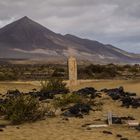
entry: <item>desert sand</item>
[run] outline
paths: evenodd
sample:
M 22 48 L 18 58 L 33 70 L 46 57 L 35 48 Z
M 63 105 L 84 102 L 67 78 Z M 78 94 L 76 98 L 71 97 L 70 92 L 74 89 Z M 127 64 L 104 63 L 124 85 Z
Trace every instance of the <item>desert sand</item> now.
M 83 119 L 75 118 L 71 118 L 70 117 L 68 121 L 62 119 L 64 118 L 60 116 L 56 116 L 55 118 L 48 118 L 45 120 L 40 121 L 33 123 L 28 123 L 17 126 L 7 126 L 2 133 L 1 131 L 0 134 L 0 140 L 117 140 L 121 139 L 115 136 L 120 133 L 124 138 L 128 138 L 130 140 L 140 140 L 140 132 L 134 129 L 127 126 L 116 125 L 105 128 L 94 128 L 90 130 L 85 129 L 87 128 L 81 127 L 81 126 L 86 123 L 94 123 L 95 119 L 105 119 L 105 114 L 106 116 L 107 111 L 111 111 L 115 114 L 119 115 L 120 116 L 132 116 L 138 120 L 139 122 L 140 120 L 140 109 L 125 108 L 121 107 L 119 102 L 116 102 L 112 101 L 109 97 L 105 97 L 100 100 L 104 103 L 102 111 L 91 112 L 90 115 L 85 116 Z M 75 90 L 80 88 L 85 87 L 91 86 L 99 90 L 99 89 L 108 88 L 113 88 L 117 87 L 122 86 L 124 87 L 126 91 L 135 92 L 136 92 L 139 97 L 140 95 L 140 81 L 130 80 L 124 81 L 126 80 L 92 80 L 86 81 L 83 80 L 79 81 L 79 86 L 75 87 L 74 88 L 70 90 Z M 4 94 L 7 90 L 8 89 L 18 89 L 24 92 L 28 91 L 34 88 L 35 88 L 39 89 L 40 87 L 39 82 L 36 81 L 32 82 L 24 82 L 20 81 L 22 82 L 1 82 L 0 85 L 0 93 Z M 113 135 L 108 135 L 103 133 L 104 130 L 111 131 Z M 6 122 L 0 121 L 0 125 Z

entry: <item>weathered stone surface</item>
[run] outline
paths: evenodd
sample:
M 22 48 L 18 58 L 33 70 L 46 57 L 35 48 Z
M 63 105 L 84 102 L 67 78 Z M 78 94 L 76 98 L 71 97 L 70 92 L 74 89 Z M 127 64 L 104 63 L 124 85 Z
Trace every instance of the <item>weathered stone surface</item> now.
M 71 56 L 68 60 L 68 64 L 69 76 L 69 82 L 70 86 L 74 86 L 77 85 L 77 63 L 76 58 L 72 57 Z

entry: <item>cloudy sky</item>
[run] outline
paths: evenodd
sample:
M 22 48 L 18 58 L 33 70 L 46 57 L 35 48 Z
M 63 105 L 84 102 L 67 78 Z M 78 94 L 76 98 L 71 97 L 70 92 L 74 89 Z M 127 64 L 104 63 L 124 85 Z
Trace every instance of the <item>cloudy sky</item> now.
M 56 32 L 64 34 L 70 33 L 81 37 L 101 41 L 102 43 L 115 45 L 115 46 L 128 51 L 136 53 L 140 53 L 140 0 L 0 0 L 0 28 L 7 24 L 11 22 L 24 16 L 27 16 L 40 23 L 50 29 Z

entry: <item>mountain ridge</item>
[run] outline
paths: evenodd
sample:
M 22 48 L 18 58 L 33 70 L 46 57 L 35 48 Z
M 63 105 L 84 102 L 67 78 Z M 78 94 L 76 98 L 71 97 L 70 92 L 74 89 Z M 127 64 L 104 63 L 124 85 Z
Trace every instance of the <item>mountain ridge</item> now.
M 52 59 L 52 64 L 55 59 L 60 63 L 63 61 L 65 62 L 67 58 L 71 55 L 75 56 L 78 60 L 78 61 L 94 63 L 140 63 L 140 57 L 131 53 L 129 53 L 111 45 L 101 43 L 95 40 L 85 39 L 70 34 L 62 35 L 54 32 L 25 16 L 26 17 L 24 17 L 9 24 L 0 29 L 0 57 L 3 58 L 8 58 L 38 60 L 45 60 L 45 61 L 49 60 L 49 63 Z

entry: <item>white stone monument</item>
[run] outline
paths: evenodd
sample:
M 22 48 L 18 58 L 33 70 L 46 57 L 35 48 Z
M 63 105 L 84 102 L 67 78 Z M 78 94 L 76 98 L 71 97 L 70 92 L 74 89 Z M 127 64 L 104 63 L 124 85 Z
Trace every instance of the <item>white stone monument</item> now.
M 68 60 L 68 65 L 69 79 L 69 85 L 72 86 L 76 86 L 77 84 L 77 62 L 75 57 L 70 57 Z

